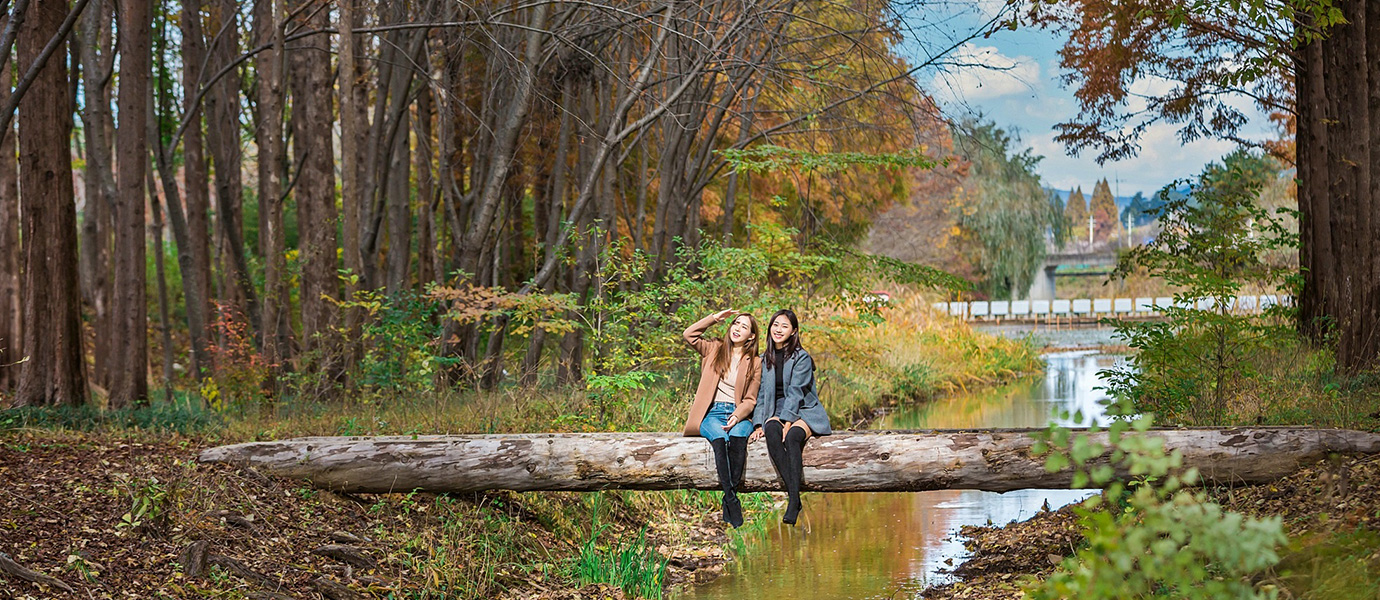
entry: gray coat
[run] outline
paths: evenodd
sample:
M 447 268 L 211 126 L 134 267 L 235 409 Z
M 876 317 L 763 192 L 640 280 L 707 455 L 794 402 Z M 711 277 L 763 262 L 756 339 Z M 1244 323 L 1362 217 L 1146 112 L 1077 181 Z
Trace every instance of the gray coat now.
M 763 360 L 757 404 L 753 413 L 754 426 L 759 427 L 774 416 L 786 421 L 804 420 L 814 435 L 829 435 L 831 430 L 827 413 L 819 400 L 815 384 L 813 359 L 802 348 L 782 364 L 784 393 L 779 407 L 775 398 L 775 373 Z

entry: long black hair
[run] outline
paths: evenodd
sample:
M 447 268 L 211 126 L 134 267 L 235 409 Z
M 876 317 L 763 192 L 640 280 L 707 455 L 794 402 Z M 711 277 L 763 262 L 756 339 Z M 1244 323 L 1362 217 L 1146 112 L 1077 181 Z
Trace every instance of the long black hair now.
M 797 315 L 789 309 L 781 309 L 775 313 L 769 321 L 767 329 L 768 339 L 767 350 L 764 357 L 764 368 L 775 369 L 782 365 L 776 363 L 778 358 L 782 364 L 796 353 L 801 350 L 801 341 Z M 778 317 L 786 317 L 793 329 L 793 333 L 784 341 L 783 348 L 778 350 L 775 345 L 775 341 L 770 338 L 770 329 Z

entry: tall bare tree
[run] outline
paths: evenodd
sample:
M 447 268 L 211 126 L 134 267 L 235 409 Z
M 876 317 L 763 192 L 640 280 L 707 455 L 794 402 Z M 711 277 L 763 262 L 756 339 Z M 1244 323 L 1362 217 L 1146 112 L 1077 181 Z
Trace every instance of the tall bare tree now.
M 285 57 L 284 24 L 281 20 L 285 14 L 283 0 L 265 0 L 256 4 L 254 12 L 254 29 L 256 45 L 270 47 L 258 56 L 255 87 L 257 108 L 255 136 L 259 152 L 257 158 L 259 179 L 260 243 L 264 259 L 264 298 L 261 317 L 262 350 L 269 364 L 281 365 L 289 358 L 291 325 L 286 263 L 286 232 L 284 220 L 284 171 L 286 156 L 284 149 L 284 101 L 283 88 Z
M 296 200 L 301 256 L 300 298 L 303 348 L 315 348 L 317 333 L 325 333 L 330 324 L 334 305 L 331 301 L 339 297 L 336 193 L 334 172 L 335 158 L 332 141 L 333 99 L 329 37 L 315 36 L 294 43 L 288 55 L 292 101 L 293 151 L 296 173 L 292 194 Z M 318 9 L 314 0 L 294 0 L 287 7 L 296 17 L 292 24 L 298 29 L 326 29 L 329 25 L 329 11 Z
M 69 146 L 73 111 L 66 66 L 63 60 L 50 60 L 37 74 L 29 91 L 19 102 L 18 136 L 20 153 L 21 218 L 23 229 L 23 287 L 24 349 L 28 358 L 23 364 L 14 400 L 15 406 L 74 404 L 85 403 L 87 394 L 80 321 L 81 300 L 78 279 L 77 230 Z M 33 3 L 18 36 L 17 66 L 33 65 L 51 38 L 58 32 L 69 8 L 65 0 L 50 0 Z
M 74 42 L 81 67 L 83 102 L 81 108 L 85 154 L 84 201 L 80 235 L 80 278 L 84 299 L 92 314 L 93 327 L 97 333 L 93 338 L 93 356 L 101 357 L 93 362 L 92 380 L 99 385 L 109 387 L 108 372 L 112 333 L 110 329 L 113 215 L 116 192 L 111 134 L 114 130 L 114 118 L 111 109 L 111 93 L 115 57 L 113 21 L 113 3 L 97 2 L 84 12 Z
M 111 336 L 120 344 L 120 351 L 112 353 L 114 371 L 110 391 L 111 407 L 125 407 L 146 402 L 148 394 L 148 327 L 146 291 L 146 174 L 148 151 L 148 117 L 152 60 L 151 43 L 152 9 L 150 0 L 128 0 L 119 4 L 118 48 L 122 72 L 117 101 L 119 116 L 116 132 L 117 187 L 115 216 L 114 289 Z
M 197 98 L 204 76 L 203 66 L 209 62 L 203 31 L 202 0 L 183 0 L 180 20 L 182 43 L 184 117 L 192 122 L 183 137 L 184 192 L 186 236 L 178 239 L 179 264 L 181 268 L 192 356 L 192 372 L 200 376 L 201 370 L 211 367 L 207 348 L 211 293 L 210 200 L 208 187 L 208 164 L 205 154 L 202 130 L 203 109 Z M 169 212 L 175 231 L 180 228 L 181 212 L 173 194 L 169 192 Z

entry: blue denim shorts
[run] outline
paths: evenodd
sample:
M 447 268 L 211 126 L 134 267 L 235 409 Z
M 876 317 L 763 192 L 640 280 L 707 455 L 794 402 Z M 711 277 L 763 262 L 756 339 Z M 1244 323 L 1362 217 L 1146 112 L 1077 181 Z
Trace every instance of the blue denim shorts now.
M 709 440 L 720 439 L 726 439 L 730 437 L 746 437 L 752 432 L 753 426 L 750 418 L 736 423 L 730 431 L 723 428 L 727 423 L 728 418 L 737 407 L 729 402 L 720 402 L 714 401 L 702 421 L 699 430 L 701 436 Z

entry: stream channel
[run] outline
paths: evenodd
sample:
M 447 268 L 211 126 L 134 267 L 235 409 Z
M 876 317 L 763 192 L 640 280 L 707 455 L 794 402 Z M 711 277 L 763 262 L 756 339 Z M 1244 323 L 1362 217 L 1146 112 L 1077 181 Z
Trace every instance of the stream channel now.
M 798 527 L 788 527 L 772 521 L 760 535 L 747 535 L 747 547 L 717 580 L 683 590 L 677 597 L 683 600 L 745 600 L 872 599 L 908 598 L 927 587 L 951 581 L 949 571 L 967 555 L 956 533 L 964 525 L 1002 524 L 1031 517 L 1047 502 L 1052 509 L 1084 499 L 1091 492 L 1076 490 L 1018 490 L 1006 493 L 954 490 L 907 493 L 807 493 Z M 1098 373 L 1124 357 L 1085 348 L 1111 344 L 1111 329 L 1039 329 L 1004 326 L 984 329 L 993 334 L 1012 336 L 1033 335 L 1037 344 L 1047 347 L 1045 375 L 1028 378 L 999 388 L 945 397 L 923 405 L 901 408 L 874 423 L 874 429 L 918 429 L 1043 427 L 1052 422 L 1057 411 L 1082 411 L 1084 415 L 1100 415 L 1103 394 Z

